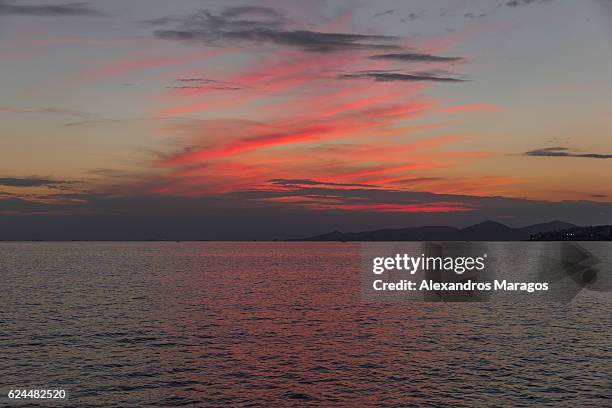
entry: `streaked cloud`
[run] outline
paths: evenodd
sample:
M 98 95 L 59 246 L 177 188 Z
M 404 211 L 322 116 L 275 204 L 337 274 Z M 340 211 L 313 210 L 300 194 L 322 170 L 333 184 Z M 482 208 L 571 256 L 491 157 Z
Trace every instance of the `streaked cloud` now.
M 538 4 L 551 2 L 554 0 L 510 0 L 505 3 L 505 5 L 511 7 L 524 6 L 532 4 Z
M 212 79 L 204 78 L 177 78 L 176 80 L 180 85 L 170 86 L 166 88 L 177 89 L 199 89 L 222 90 L 238 90 L 248 88 L 248 86 L 233 82 L 216 80 Z
M 409 82 L 447 82 L 452 83 L 459 82 L 463 82 L 466 80 L 445 76 L 439 76 L 435 73 L 431 72 L 407 73 L 384 71 L 375 71 L 370 70 L 366 71 L 360 71 L 356 72 L 337 75 L 339 79 L 371 79 L 375 81 L 386 82 L 398 81 Z
M 374 14 L 374 17 L 379 17 L 387 15 L 391 15 L 395 13 L 398 10 L 394 9 L 389 9 L 391 10 L 388 10 L 380 12 Z
M 581 153 L 577 150 L 561 147 L 553 147 L 549 148 L 544 148 L 528 151 L 523 154 L 527 156 L 552 157 L 572 157 L 579 158 L 602 159 L 612 159 L 612 154 L 590 153 Z
M 0 106 L 0 113 L 27 114 L 39 114 L 58 115 L 62 115 L 83 118 L 90 118 L 94 115 L 88 113 L 67 109 L 62 108 L 48 107 L 43 107 L 25 108 L 9 106 Z
M 337 183 L 320 181 L 308 179 L 269 179 L 268 182 L 275 185 L 292 186 L 322 186 L 345 187 L 355 187 L 374 188 L 377 186 L 367 184 L 349 183 Z
M 163 24 L 177 22 L 177 29 L 155 30 L 154 34 L 159 38 L 183 41 L 198 41 L 208 45 L 225 45 L 238 42 L 263 43 L 280 45 L 315 52 L 329 52 L 351 50 L 401 49 L 394 42 L 399 38 L 392 36 L 346 33 L 325 32 L 288 28 L 287 19 L 279 12 L 269 7 L 244 6 L 242 7 L 229 7 L 219 13 L 214 13 L 208 10 L 203 10 L 183 18 L 163 18 L 154 20 L 158 23 Z
M 469 12 L 471 13 L 465 13 L 464 16 L 466 18 L 472 19 L 483 18 L 487 16 L 487 14 L 485 13 L 475 13 Z
M 407 15 L 406 18 L 402 18 L 401 21 L 402 23 L 406 23 L 408 21 L 413 21 L 424 17 L 425 16 L 425 12 L 421 12 L 417 13 L 412 12 Z
M 0 177 L 0 186 L 11 187 L 53 187 L 69 185 L 75 183 L 70 181 L 60 181 L 47 178 L 31 177 L 24 178 L 12 177 Z
M 106 14 L 90 7 L 88 3 L 84 2 L 80 2 L 57 4 L 39 4 L 33 5 L 0 0 L 0 15 L 20 15 L 43 16 L 54 16 L 58 17 L 65 16 L 102 16 Z
M 409 62 L 454 62 L 463 61 L 463 58 L 459 57 L 453 57 L 439 56 L 430 54 L 408 53 L 390 53 L 386 54 L 373 55 L 368 58 L 376 60 L 383 60 L 404 61 Z

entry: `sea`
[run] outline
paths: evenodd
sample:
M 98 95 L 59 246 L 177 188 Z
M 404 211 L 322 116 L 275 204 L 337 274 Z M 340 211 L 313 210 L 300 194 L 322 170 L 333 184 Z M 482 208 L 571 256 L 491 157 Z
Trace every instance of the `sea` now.
M 1 242 L 0 251 L 0 406 L 123 407 L 418 407 L 491 407 L 495 406 L 612 407 L 612 303 L 604 297 L 582 293 L 570 302 L 388 302 L 362 296 L 361 243 L 273 242 Z M 64 399 L 8 399 L 9 390 L 60 389 L 67 393 Z M 510 249 L 518 255 L 544 243 L 498 243 L 499 249 Z

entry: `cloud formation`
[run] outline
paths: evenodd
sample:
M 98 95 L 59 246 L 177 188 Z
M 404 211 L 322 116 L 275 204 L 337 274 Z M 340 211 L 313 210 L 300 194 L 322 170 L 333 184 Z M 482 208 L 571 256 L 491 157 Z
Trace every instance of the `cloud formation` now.
M 0 0 L 0 15 L 21 15 L 44 16 L 101 16 L 105 14 L 100 11 L 89 7 L 88 3 L 82 2 L 68 3 L 51 5 L 51 4 L 28 5 L 22 4 L 14 4 L 14 2 L 9 2 Z
M 389 10 L 388 10 L 374 14 L 374 17 L 378 17 L 388 15 L 394 14 L 396 11 L 396 9 L 391 9 Z
M 354 73 L 341 74 L 337 77 L 340 79 L 370 79 L 382 82 L 400 81 L 409 82 L 463 82 L 464 80 L 456 78 L 444 76 L 439 76 L 433 72 L 422 72 L 410 74 L 387 71 L 359 71 Z
M 553 1 L 554 0 L 510 0 L 505 3 L 505 5 L 511 7 L 524 6 L 537 3 L 545 3 Z
M 425 16 L 425 14 L 424 12 L 416 13 L 413 12 L 408 14 L 407 19 L 406 18 L 402 18 L 401 21 L 402 23 L 406 23 L 408 19 L 408 21 L 413 21 L 421 18 Z
M 377 186 L 367 184 L 351 183 L 340 183 L 326 182 L 308 179 L 271 179 L 267 181 L 273 185 L 294 186 L 322 186 L 345 187 L 354 187 L 373 188 Z
M 84 118 L 89 118 L 93 116 L 87 113 L 67 109 L 50 107 L 24 108 L 15 107 L 11 106 L 0 106 L 0 113 L 28 114 L 40 114 L 59 115 L 63 115 Z
M 55 187 L 64 185 L 73 184 L 73 182 L 67 181 L 61 181 L 53 180 L 46 178 L 30 177 L 26 178 L 6 177 L 0 177 L 0 186 L 11 187 Z
M 457 57 L 452 57 L 438 56 L 430 54 L 408 53 L 391 53 L 387 54 L 383 54 L 373 55 L 368 58 L 378 60 L 392 60 L 396 61 L 419 62 L 452 62 L 463 61 L 463 58 Z
M 179 27 L 173 30 L 158 30 L 154 31 L 155 36 L 165 39 L 187 41 L 199 41 L 208 45 L 222 45 L 230 43 L 243 42 L 275 44 L 315 52 L 329 52 L 351 50 L 400 49 L 393 43 L 398 37 L 388 36 L 345 33 L 331 33 L 307 30 L 294 30 L 287 28 L 287 20 L 279 11 L 266 7 L 242 6 L 244 7 L 230 7 L 217 14 L 207 10 L 203 10 L 184 18 L 161 18 L 153 21 L 162 24 L 177 22 Z
M 586 153 L 579 153 L 572 149 L 561 147 L 552 147 L 550 148 L 544 148 L 528 151 L 523 154 L 527 156 L 552 157 L 575 157 L 580 158 L 603 159 L 612 159 L 612 154 Z
M 487 14 L 485 13 L 473 13 L 469 12 L 471 13 L 465 13 L 464 16 L 466 18 L 472 19 L 483 18 L 487 16 Z
M 177 78 L 176 81 L 182 85 L 175 86 L 170 86 L 166 88 L 183 89 L 199 89 L 222 90 L 238 90 L 248 88 L 247 86 L 238 83 L 225 81 L 216 80 L 205 78 Z

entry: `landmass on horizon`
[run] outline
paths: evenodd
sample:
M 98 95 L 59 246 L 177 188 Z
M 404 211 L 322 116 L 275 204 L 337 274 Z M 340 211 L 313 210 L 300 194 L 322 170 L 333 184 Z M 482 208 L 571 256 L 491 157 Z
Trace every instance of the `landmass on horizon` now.
M 287 239 L 238 239 L 178 237 L 151 236 L 146 238 L 126 239 L 89 238 L 63 239 L 0 239 L 0 242 L 13 241 L 17 242 L 22 241 L 38 242 L 53 241 L 81 241 L 85 242 L 102 241 L 128 242 L 151 241 L 201 242 L 206 241 L 216 241 L 239 242 L 245 241 L 324 242 L 394 241 L 530 241 L 612 241 L 612 225 L 592 226 L 579 226 L 561 221 L 553 221 L 514 228 L 498 222 L 489 220 L 463 228 L 448 226 L 427 226 L 372 230 L 356 232 L 341 232 L 336 230 L 328 233 L 307 237 Z
M 320 235 L 294 240 L 297 241 L 528 241 L 612 241 L 612 226 L 593 226 L 583 227 L 560 221 L 554 221 L 536 224 L 519 228 L 513 228 L 494 221 L 486 221 L 464 228 L 458 228 L 447 226 L 433 226 L 413 227 L 397 229 L 385 229 L 369 231 L 346 233 L 335 231 Z

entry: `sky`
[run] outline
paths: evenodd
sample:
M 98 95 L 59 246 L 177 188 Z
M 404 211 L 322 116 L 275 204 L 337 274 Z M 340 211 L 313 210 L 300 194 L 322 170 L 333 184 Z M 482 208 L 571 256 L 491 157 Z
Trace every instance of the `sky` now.
M 305 1 L 111 0 L 83 2 L 0 0 L 0 239 L 281 239 L 329 232 L 428 225 L 464 226 L 491 219 L 516 227 L 555 219 L 582 225 L 612 224 L 612 0 L 414 0 L 410 1 L 320 0 Z

